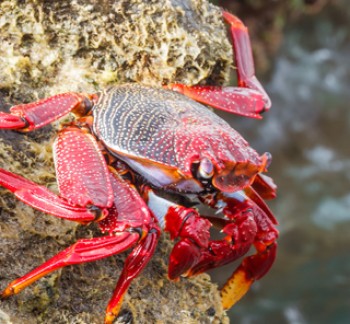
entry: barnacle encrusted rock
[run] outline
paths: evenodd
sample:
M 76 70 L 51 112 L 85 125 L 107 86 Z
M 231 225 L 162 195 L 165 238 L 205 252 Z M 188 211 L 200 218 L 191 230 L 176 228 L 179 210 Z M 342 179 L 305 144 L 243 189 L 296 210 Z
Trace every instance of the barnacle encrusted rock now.
M 109 84 L 131 81 L 140 82 L 158 86 L 164 83 L 177 81 L 192 84 L 209 81 L 219 83 L 226 79 L 232 62 L 232 50 L 228 41 L 219 9 L 203 0 L 166 0 L 162 1 L 126 0 L 97 1 L 93 0 L 55 1 L 36 0 L 28 1 L 12 1 L 0 2 L 0 33 L 1 45 L 0 68 L 0 88 L 26 95 L 31 98 L 66 91 L 95 91 Z
M 94 92 L 109 85 L 132 81 L 158 86 L 164 83 L 177 81 L 189 84 L 204 83 L 220 84 L 227 80 L 232 64 L 232 52 L 219 9 L 203 0 L 77 0 L 73 1 L 29 0 L 0 1 L 0 110 L 7 110 L 11 104 L 28 102 L 60 92 L 71 91 Z M 13 323 L 102 323 L 105 309 L 123 265 L 126 254 L 119 256 L 61 270 L 45 277 L 19 294 L 5 301 L 0 301 L 0 319 Z M 211 283 L 207 274 L 173 283 L 166 278 L 167 260 L 172 244 L 163 236 L 155 256 L 140 277 L 134 281 L 126 296 L 118 322 L 143 323 L 224 323 L 228 321 L 222 309 L 217 287 Z M 84 227 L 40 213 L 14 199 L 12 194 L 0 187 L 0 290 L 12 280 L 30 270 L 78 239 L 100 235 L 95 225 Z M 57 126 L 53 125 L 28 134 L 21 134 L 11 131 L 0 131 L 0 167 L 20 174 L 57 192 L 52 159 L 51 146 Z

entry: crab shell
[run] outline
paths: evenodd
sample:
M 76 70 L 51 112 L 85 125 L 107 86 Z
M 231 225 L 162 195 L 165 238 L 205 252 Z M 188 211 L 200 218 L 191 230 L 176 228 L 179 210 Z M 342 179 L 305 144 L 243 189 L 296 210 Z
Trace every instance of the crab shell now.
M 94 122 L 93 131 L 111 153 L 125 162 L 154 186 L 166 189 L 197 193 L 203 191 L 205 184 L 197 178 L 193 171 L 193 166 L 204 160 L 213 166 L 213 173 L 211 181 L 214 187 L 223 192 L 233 192 L 241 189 L 251 184 L 258 173 L 264 171 L 269 161 L 269 154 L 259 156 L 240 135 L 223 120 L 204 106 L 178 93 L 163 89 L 156 89 L 136 84 L 127 84 L 116 87 L 112 87 L 102 92 L 97 103 L 93 109 Z

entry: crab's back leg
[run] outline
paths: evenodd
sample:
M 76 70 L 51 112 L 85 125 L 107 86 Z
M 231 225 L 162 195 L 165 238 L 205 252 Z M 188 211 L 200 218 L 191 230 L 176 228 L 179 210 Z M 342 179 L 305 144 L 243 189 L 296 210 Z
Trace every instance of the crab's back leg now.
M 260 114 L 271 108 L 271 102 L 267 94 L 255 75 L 255 71 L 251 45 L 248 30 L 239 18 L 223 10 L 223 18 L 230 26 L 230 31 L 233 44 L 234 53 L 234 57 L 238 82 L 238 87 L 204 86 L 200 85 L 192 86 L 188 86 L 181 84 L 170 84 L 165 87 L 179 92 L 195 100 L 215 108 L 240 115 L 255 118 L 261 118 Z
M 54 154 L 59 187 L 62 195 L 58 196 L 46 188 L 8 171 L 0 169 L 0 185 L 8 189 L 14 193 L 16 197 L 25 203 L 34 208 L 57 217 L 79 222 L 84 223 L 90 222 L 98 218 L 106 216 L 106 208 L 111 207 L 113 200 L 113 191 L 109 176 L 109 171 L 102 153 L 99 149 L 94 137 L 77 127 L 68 127 L 58 134 L 58 138 L 54 146 Z
M 31 103 L 17 105 L 10 108 L 10 113 L 0 112 L 0 129 L 15 129 L 23 132 L 27 132 L 44 126 L 62 117 L 70 112 L 74 112 L 79 115 L 83 115 L 90 110 L 97 95 L 87 95 L 71 92 L 60 94 Z

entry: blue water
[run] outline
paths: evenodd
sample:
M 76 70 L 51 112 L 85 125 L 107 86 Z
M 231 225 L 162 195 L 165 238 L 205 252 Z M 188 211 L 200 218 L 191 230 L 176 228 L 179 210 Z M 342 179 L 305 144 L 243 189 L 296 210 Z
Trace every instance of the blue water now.
M 273 74 L 266 87 L 273 101 L 273 108 L 266 115 L 263 121 L 230 118 L 233 127 L 239 130 L 259 152 L 270 151 L 274 158 L 269 172 L 279 187 L 279 197 L 270 204 L 280 223 L 280 234 L 278 258 L 273 268 L 265 278 L 256 284 L 246 297 L 229 312 L 232 323 L 333 323 L 350 323 L 350 5 L 345 1 L 334 1 L 335 5 L 326 7 L 322 12 L 314 16 L 304 16 L 287 29 L 283 46 L 275 61 Z M 228 274 L 218 275 L 223 278 Z

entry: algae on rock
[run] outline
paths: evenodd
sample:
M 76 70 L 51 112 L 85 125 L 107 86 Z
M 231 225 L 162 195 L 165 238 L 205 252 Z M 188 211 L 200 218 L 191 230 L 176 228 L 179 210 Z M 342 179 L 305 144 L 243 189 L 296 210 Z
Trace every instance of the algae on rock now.
M 127 82 L 139 82 L 155 86 L 177 81 L 188 84 L 206 83 L 221 84 L 227 80 L 232 66 L 232 51 L 221 16 L 220 9 L 203 0 L 103 0 L 50 1 L 46 0 L 9 0 L 0 2 L 0 109 L 6 111 L 10 105 L 31 101 L 65 91 L 95 92 L 109 85 Z M 43 278 L 15 296 L 0 302 L 0 319 L 9 318 L 12 323 L 100 323 L 104 316 L 105 309 L 123 265 L 125 254 L 82 265 L 65 268 Z M 221 305 L 217 287 L 210 282 L 208 274 L 171 283 L 166 277 L 167 259 L 173 245 L 164 234 L 154 257 L 138 279 L 134 280 L 124 300 L 119 322 L 156 323 L 224 323 L 228 321 Z M 38 212 L 19 202 L 7 191 L 0 187 L 0 281 L 1 289 L 12 280 L 26 273 L 80 238 L 100 235 L 95 225 L 85 227 Z M 0 131 L 0 167 L 22 175 L 57 192 L 51 150 L 51 146 L 57 127 L 57 123 L 31 133 L 21 134 L 11 131 Z

